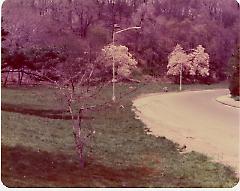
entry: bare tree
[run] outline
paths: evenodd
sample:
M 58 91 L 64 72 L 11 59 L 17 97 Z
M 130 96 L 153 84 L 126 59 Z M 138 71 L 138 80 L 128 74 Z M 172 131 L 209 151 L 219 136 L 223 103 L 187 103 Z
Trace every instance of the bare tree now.
M 87 126 L 83 125 L 83 120 L 86 119 L 88 111 L 98 111 L 112 106 L 112 104 L 120 104 L 120 99 L 125 97 L 136 90 L 137 87 L 125 91 L 128 91 L 125 95 L 121 94 L 117 102 L 113 103 L 111 99 L 106 100 L 99 97 L 99 95 L 103 89 L 107 86 L 111 84 L 111 78 L 107 79 L 105 77 L 103 74 L 107 67 L 99 63 L 99 67 L 96 63 L 90 63 L 88 59 L 78 57 L 74 59 L 69 59 L 64 63 L 60 66 L 51 68 L 52 73 L 53 72 L 56 79 L 54 79 L 47 75 L 36 71 L 30 74 L 34 76 L 50 82 L 50 85 L 57 90 L 56 93 L 61 100 L 60 104 L 65 107 L 68 112 L 70 113 L 72 122 L 72 128 L 74 136 L 76 151 L 77 151 L 81 167 L 84 167 L 87 152 L 86 147 L 88 146 L 92 136 L 95 132 L 91 125 Z M 131 72 L 126 67 L 131 67 L 126 64 L 125 69 L 126 69 L 127 73 Z M 123 75 L 125 79 L 129 77 L 127 76 Z M 129 78 L 130 82 L 135 80 Z M 130 55 L 127 51 L 125 55 Z M 92 118 L 87 117 L 90 121 Z M 96 98 L 99 101 L 95 102 Z M 119 75 L 122 75 L 120 71 Z M 135 81 L 137 83 L 140 81 Z

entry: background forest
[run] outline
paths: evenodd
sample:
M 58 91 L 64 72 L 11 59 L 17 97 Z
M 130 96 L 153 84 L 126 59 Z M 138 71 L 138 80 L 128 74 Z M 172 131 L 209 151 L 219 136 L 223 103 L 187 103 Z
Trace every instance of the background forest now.
M 49 67 L 54 67 L 59 69 L 63 73 L 79 69 L 89 63 L 94 64 L 99 68 L 102 68 L 98 58 L 101 51 L 104 46 L 112 42 L 112 38 L 113 32 L 123 28 L 134 26 L 141 26 L 141 30 L 133 30 L 116 35 L 115 43 L 127 46 L 130 52 L 137 61 L 138 70 L 138 74 L 148 75 L 159 78 L 166 76 L 168 60 L 168 56 L 177 44 L 180 44 L 187 53 L 199 45 L 203 46 L 210 57 L 209 64 L 210 70 L 207 82 L 210 83 L 226 79 L 230 74 L 231 69 L 229 61 L 237 47 L 239 43 L 239 4 L 234 0 L 187 0 L 95 0 L 12 0 L 8 0 L 3 3 L 2 10 L 2 72 L 15 69 L 23 72 L 18 74 L 20 82 L 25 71 L 40 71 L 44 73 L 48 73 L 53 76 L 53 72 Z

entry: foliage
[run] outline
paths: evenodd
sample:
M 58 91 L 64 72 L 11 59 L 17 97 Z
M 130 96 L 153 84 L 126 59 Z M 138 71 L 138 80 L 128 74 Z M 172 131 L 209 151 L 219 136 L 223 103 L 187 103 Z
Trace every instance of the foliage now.
M 232 61 L 232 75 L 230 79 L 230 83 L 229 87 L 230 93 L 233 97 L 240 96 L 240 77 L 239 79 L 240 73 L 239 67 L 240 63 L 240 50 L 239 52 L 240 47 L 239 45 L 233 56 Z
M 168 59 L 169 60 L 167 68 L 168 68 L 167 76 L 168 75 L 172 75 L 176 76 L 180 75 L 180 71 L 182 70 L 182 72 L 186 74 L 190 71 L 192 67 L 191 66 L 191 62 L 189 61 L 189 57 L 183 49 L 178 43 L 176 46 L 169 56 Z
M 156 75 L 165 73 L 167 64 L 168 62 L 167 57 L 177 43 L 181 44 L 187 51 L 194 48 L 201 43 L 206 49 L 211 58 L 209 61 L 209 78 L 213 78 L 215 80 L 221 80 L 226 78 L 226 74 L 227 62 L 235 45 L 237 37 L 237 22 L 239 22 L 239 15 L 236 14 L 239 9 L 238 3 L 233 1 L 209 1 L 205 3 L 201 1 L 182 1 L 177 4 L 174 0 L 164 1 L 166 0 L 149 1 L 146 5 L 150 8 L 148 9 L 139 8 L 136 13 L 133 14 L 134 24 L 140 24 L 143 26 L 142 31 L 138 36 L 137 41 L 136 40 L 135 35 L 132 35 L 132 39 L 126 38 L 128 44 L 136 42 L 140 58 L 144 61 L 142 65 L 144 71 L 151 75 L 155 74 Z M 158 57 L 158 62 L 154 59 L 147 59 L 149 51 L 153 53 Z M 132 45 L 131 47 L 136 47 L 136 45 Z
M 75 1 L 71 0 L 67 1 L 61 0 L 56 1 L 46 0 L 30 0 L 26 1 L 22 0 L 13 0 L 4 2 L 2 10 L 2 26 L 4 30 L 9 32 L 2 47 L 14 52 L 18 47 L 27 47 L 36 45 L 41 47 L 54 46 L 67 49 L 76 50 L 83 44 L 89 44 L 89 48 L 86 49 L 92 57 L 91 62 L 96 61 L 97 56 L 103 47 L 111 42 L 115 22 L 123 28 L 131 26 L 141 26 L 141 30 L 123 33 L 117 37 L 116 41 L 120 44 L 127 46 L 136 58 L 144 74 L 149 74 L 157 77 L 166 75 L 167 69 L 168 61 L 167 57 L 177 43 L 181 44 L 186 51 L 194 48 L 200 44 L 204 47 L 211 58 L 209 61 L 209 77 L 215 81 L 225 79 L 227 75 L 226 71 L 228 67 L 227 63 L 237 43 L 239 27 L 239 4 L 234 0 L 210 0 L 206 2 L 199 0 L 180 1 L 176 3 L 176 0 L 158 0 L 154 1 L 132 0 L 127 1 L 119 0 L 110 1 L 104 0 Z M 70 51 L 69 55 L 71 58 L 75 51 Z
M 120 46 L 112 45 L 108 45 L 103 48 L 102 51 L 100 58 L 102 64 L 106 64 L 104 65 L 111 70 L 113 62 L 115 63 L 116 71 L 117 74 L 121 77 L 129 77 L 129 76 L 134 68 L 136 67 L 137 63 L 132 54 L 131 54 L 126 46 L 118 45 Z
M 65 55 L 63 55 L 61 51 L 53 47 L 35 47 L 21 48 L 21 50 L 20 47 L 11 52 L 10 50 L 6 49 L 4 55 L 2 67 L 3 71 L 1 72 L 10 72 L 15 70 L 18 71 L 22 71 L 29 75 L 31 73 L 40 72 L 43 74 L 48 74 L 54 77 L 54 73 L 53 68 L 56 68 L 60 63 L 64 62 L 66 58 Z M 33 77 L 35 76 L 30 76 Z
M 64 62 L 66 59 L 66 55 L 63 55 L 63 52 L 53 47 L 44 47 L 42 48 L 36 48 L 28 49 L 25 54 L 26 54 L 26 57 L 30 60 L 28 61 L 31 65 L 31 69 L 34 70 L 43 70 L 43 72 L 55 67 L 60 63 Z
M 195 49 L 190 53 L 188 55 L 178 43 L 175 48 L 171 53 L 168 58 L 169 59 L 167 69 L 168 67 L 167 75 L 172 76 L 179 76 L 181 72 L 184 77 L 194 76 L 194 79 L 198 79 L 209 75 L 209 55 L 203 51 L 206 49 L 201 46 L 203 45 L 198 45 L 196 49 Z
M 194 49 L 192 53 L 189 55 L 192 62 L 190 71 L 190 75 L 198 75 L 204 77 L 209 75 L 209 57 L 208 53 L 204 53 L 205 49 L 202 45 L 198 45 L 196 49 Z

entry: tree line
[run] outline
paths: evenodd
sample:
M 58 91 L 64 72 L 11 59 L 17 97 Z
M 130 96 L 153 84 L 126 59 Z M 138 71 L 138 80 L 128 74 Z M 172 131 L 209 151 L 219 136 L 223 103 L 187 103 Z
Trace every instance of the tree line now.
M 100 58 L 102 57 L 102 49 L 111 43 L 114 31 L 118 30 L 117 26 L 124 28 L 131 26 L 140 26 L 142 30 L 133 30 L 116 35 L 115 44 L 126 46 L 131 54 L 137 62 L 138 73 L 149 75 L 159 78 L 166 76 L 168 68 L 169 56 L 177 44 L 180 44 L 187 53 L 188 53 L 199 45 L 204 47 L 209 56 L 209 74 L 207 79 L 210 83 L 228 78 L 230 74 L 229 70 L 229 62 L 239 42 L 239 4 L 234 0 L 211 0 L 207 1 L 203 0 L 87 0 L 26 0 L 8 0 L 4 2 L 2 9 L 2 70 L 10 71 L 16 70 L 19 74 L 19 83 L 21 83 L 21 77 L 29 71 L 40 71 L 53 77 L 57 76 L 52 68 L 57 69 L 66 75 L 72 75 L 88 65 L 92 65 L 99 70 L 102 66 Z M 198 81 L 202 81 L 199 77 Z

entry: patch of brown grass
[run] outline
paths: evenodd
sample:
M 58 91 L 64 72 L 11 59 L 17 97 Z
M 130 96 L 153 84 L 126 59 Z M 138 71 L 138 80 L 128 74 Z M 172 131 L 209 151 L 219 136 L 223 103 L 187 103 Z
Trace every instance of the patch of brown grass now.
M 78 161 L 71 156 L 59 154 L 52 154 L 45 151 L 34 151 L 21 147 L 10 147 L 2 145 L 2 180 L 5 185 L 9 187 L 50 187 L 48 186 L 57 187 L 138 187 L 141 183 L 143 178 L 151 174 L 153 170 L 143 167 L 130 167 L 122 169 L 116 169 L 98 164 L 92 159 L 88 159 L 85 168 L 80 168 Z

